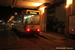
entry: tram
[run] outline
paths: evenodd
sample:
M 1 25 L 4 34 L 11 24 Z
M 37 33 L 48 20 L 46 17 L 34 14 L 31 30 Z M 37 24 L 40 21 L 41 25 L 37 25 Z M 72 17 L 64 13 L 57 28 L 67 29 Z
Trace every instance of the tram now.
M 41 33 L 40 32 L 40 12 L 37 10 L 23 10 L 20 15 L 19 15 L 15 18 L 16 20 L 14 22 L 14 28 L 20 31 L 21 32 L 23 32 L 27 34 L 32 34 L 32 35 Z

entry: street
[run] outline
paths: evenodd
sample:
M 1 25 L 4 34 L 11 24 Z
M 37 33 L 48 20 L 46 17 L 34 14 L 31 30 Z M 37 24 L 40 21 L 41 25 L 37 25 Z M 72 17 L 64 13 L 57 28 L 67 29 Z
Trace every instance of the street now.
M 74 41 L 75 43 L 75 40 L 69 39 L 65 37 L 56 36 L 52 35 L 50 35 L 47 33 L 45 33 L 41 32 L 40 35 L 36 35 L 32 36 L 24 34 L 19 33 L 21 32 L 16 31 L 11 28 L 7 27 L 5 30 L 5 26 L 3 29 L 0 29 L 0 50 L 2 49 L 5 50 L 56 50 L 61 49 L 62 50 L 66 49 L 67 50 L 67 49 L 72 50 L 74 50 L 75 45 Z M 73 42 L 72 43 L 72 41 L 73 41 Z

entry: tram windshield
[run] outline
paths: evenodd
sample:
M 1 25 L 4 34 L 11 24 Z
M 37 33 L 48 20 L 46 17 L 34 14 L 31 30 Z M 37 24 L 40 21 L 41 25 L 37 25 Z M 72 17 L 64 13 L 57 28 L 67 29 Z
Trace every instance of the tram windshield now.
M 34 25 L 32 24 L 36 25 L 39 25 L 40 23 L 39 18 L 41 17 L 38 15 L 24 15 L 24 18 L 23 23 L 25 24 Z

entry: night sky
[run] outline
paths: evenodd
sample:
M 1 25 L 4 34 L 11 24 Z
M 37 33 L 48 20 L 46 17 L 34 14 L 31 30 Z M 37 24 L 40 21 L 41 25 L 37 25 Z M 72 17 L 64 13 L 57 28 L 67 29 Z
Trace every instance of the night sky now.
M 25 10 L 25 8 L 14 8 L 8 7 L 0 6 L 0 21 L 2 19 L 6 21 L 7 22 L 9 18 L 13 15 L 15 15 L 15 11 L 16 12 L 19 14 L 22 10 Z

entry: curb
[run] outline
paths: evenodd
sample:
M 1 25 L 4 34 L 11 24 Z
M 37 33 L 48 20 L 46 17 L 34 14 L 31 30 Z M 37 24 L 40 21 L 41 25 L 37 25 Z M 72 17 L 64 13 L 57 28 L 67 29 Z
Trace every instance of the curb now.
M 16 37 L 19 42 L 20 40 L 13 30 L 11 29 L 14 34 Z

